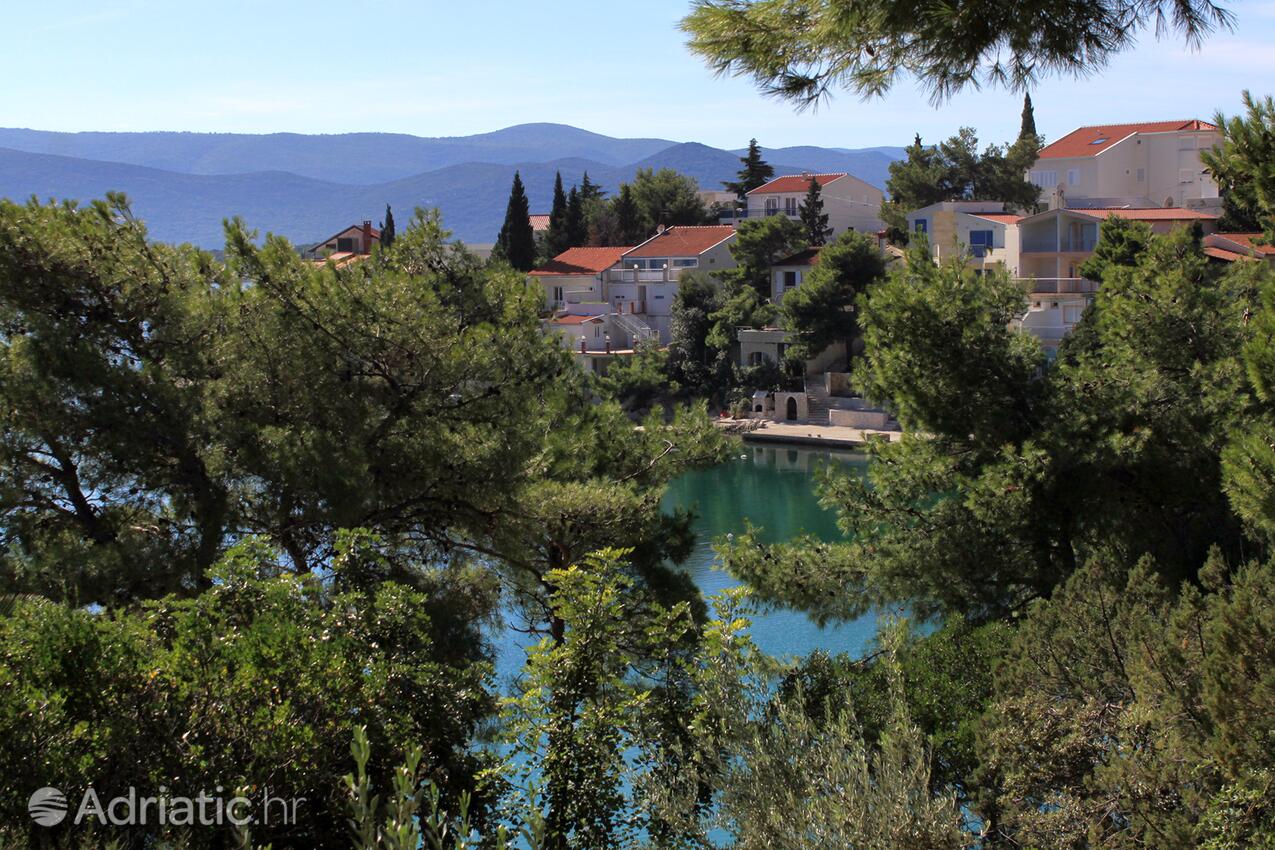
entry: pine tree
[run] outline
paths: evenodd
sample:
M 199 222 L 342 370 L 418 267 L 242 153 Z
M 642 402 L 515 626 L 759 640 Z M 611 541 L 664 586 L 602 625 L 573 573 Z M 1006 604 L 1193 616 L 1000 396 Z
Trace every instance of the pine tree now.
M 568 195 L 567 200 L 566 225 L 567 247 L 575 247 L 584 245 L 587 240 L 587 227 L 585 218 L 583 198 L 579 189 L 573 186 Z
M 515 270 L 528 271 L 534 266 L 536 249 L 534 234 L 530 220 L 529 204 L 520 175 L 516 170 L 512 185 L 505 220 L 498 237 L 494 251 L 495 255 L 509 263 Z
M 1031 98 L 1029 93 L 1024 94 L 1024 103 L 1022 113 L 1019 140 L 1029 136 L 1034 137 L 1038 136 L 1034 116 L 1034 110 Z
M 815 246 L 822 246 L 832 233 L 832 228 L 828 227 L 829 215 L 824 212 L 824 205 L 821 195 L 821 186 L 817 178 L 811 177 L 807 194 L 800 207 L 800 219 L 810 245 Z
M 385 219 L 381 226 L 379 239 L 382 249 L 387 249 L 391 248 L 395 238 L 395 225 L 391 208 L 387 203 Z
M 744 167 L 738 172 L 738 182 L 724 182 L 723 186 L 728 190 L 736 193 L 741 205 L 746 201 L 746 196 L 748 192 L 763 185 L 774 176 L 774 168 L 763 160 L 756 138 L 750 140 L 746 156 L 739 158 Z
M 555 176 L 552 204 L 548 228 L 545 237 L 547 258 L 551 259 L 571 247 L 570 232 L 568 222 L 568 204 L 560 171 Z
M 584 171 L 579 189 L 582 201 L 587 205 L 591 200 L 600 200 L 604 198 L 606 193 L 601 186 L 592 182 L 589 177 L 587 171 Z

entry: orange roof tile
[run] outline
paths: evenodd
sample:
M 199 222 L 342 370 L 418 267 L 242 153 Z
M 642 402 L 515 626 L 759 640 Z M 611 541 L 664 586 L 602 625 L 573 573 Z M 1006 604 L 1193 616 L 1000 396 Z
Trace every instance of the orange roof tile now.
M 817 263 L 821 250 L 819 247 L 815 247 L 806 249 L 773 264 L 775 266 L 812 266 Z
M 1264 256 L 1275 256 L 1275 244 L 1256 244 L 1256 240 L 1264 236 L 1260 233 L 1218 233 L 1213 236 L 1235 243 Z
M 1242 261 L 1251 261 L 1256 259 L 1255 257 L 1215 247 L 1204 247 L 1204 253 L 1208 256 L 1229 262 Z
M 847 176 L 847 173 L 840 173 L 791 175 L 775 178 L 763 185 L 746 193 L 750 195 L 757 194 L 808 192 L 812 178 L 818 181 L 821 188 L 834 181 Z
M 552 323 L 556 325 L 579 325 L 596 321 L 602 321 L 602 317 L 595 315 L 566 315 L 552 319 Z
M 656 257 L 696 257 L 734 235 L 734 227 L 730 225 L 707 225 L 705 226 L 675 226 L 669 228 L 636 247 L 624 253 L 622 259 Z
M 1189 131 L 1216 130 L 1216 125 L 1198 120 L 1189 120 L 1089 126 L 1075 130 L 1043 148 L 1038 155 L 1040 159 L 1094 156 L 1116 143 L 1136 133 L 1155 133 Z
M 1004 224 L 1015 224 L 1023 218 L 1019 215 L 1004 213 L 968 213 L 971 215 L 980 218 Z
M 615 265 L 623 254 L 632 249 L 628 246 L 621 247 L 577 247 L 568 249 L 541 267 L 530 272 L 531 276 L 586 275 L 597 274 Z
M 534 232 L 539 232 L 548 230 L 551 216 L 548 214 L 530 214 L 529 219 L 530 223 Z
M 1174 221 L 1197 220 L 1216 220 L 1218 215 L 1180 208 L 1084 208 L 1082 209 L 1066 209 L 1067 212 L 1083 214 L 1096 218 L 1104 218 L 1113 215 L 1123 218 L 1140 221 Z

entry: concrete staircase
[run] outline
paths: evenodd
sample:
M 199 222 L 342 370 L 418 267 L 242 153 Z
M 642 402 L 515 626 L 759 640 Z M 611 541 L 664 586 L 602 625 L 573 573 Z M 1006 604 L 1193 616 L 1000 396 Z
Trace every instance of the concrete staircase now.
M 815 379 L 807 378 L 805 391 L 807 396 L 808 412 L 807 420 L 810 424 L 823 425 L 830 425 L 830 419 L 829 411 L 834 407 L 833 400 L 826 390 L 821 375 Z

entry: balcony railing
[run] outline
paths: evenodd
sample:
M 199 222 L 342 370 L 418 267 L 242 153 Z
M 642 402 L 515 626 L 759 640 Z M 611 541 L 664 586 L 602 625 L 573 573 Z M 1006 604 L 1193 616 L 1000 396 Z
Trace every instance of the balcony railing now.
M 1020 281 L 1030 285 L 1032 294 L 1091 294 L 1097 291 L 1099 285 L 1097 282 L 1082 278 L 1020 278 Z
M 1066 238 L 1059 240 L 1051 237 L 1025 240 L 1021 250 L 1025 253 L 1033 253 L 1092 252 L 1095 248 L 1097 241 L 1097 236 L 1085 236 L 1073 238 Z
M 674 268 L 652 270 L 646 269 L 610 269 L 607 273 L 607 280 L 612 283 L 657 283 L 678 281 L 685 268 L 681 267 L 672 267 Z

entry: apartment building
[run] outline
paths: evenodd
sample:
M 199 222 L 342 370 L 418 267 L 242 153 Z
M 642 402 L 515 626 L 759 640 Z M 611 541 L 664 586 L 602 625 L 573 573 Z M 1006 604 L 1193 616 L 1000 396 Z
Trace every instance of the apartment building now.
M 820 187 L 824 213 L 829 216 L 828 222 L 834 237 L 847 230 L 853 230 L 875 234 L 884 227 L 879 215 L 885 192 L 848 173 L 811 174 L 807 173 L 776 178 L 748 193 L 745 217 L 752 218 L 781 214 L 796 220 L 813 180 L 817 181 Z
M 1080 127 L 1042 149 L 1027 178 L 1041 188 L 1041 202 L 1046 205 L 1055 194 L 1061 194 L 1070 208 L 1155 207 L 1185 208 L 1217 213 L 1221 209 L 1218 187 L 1204 169 L 1199 153 L 1218 144 L 1222 138 L 1216 125 L 1198 119 Z

